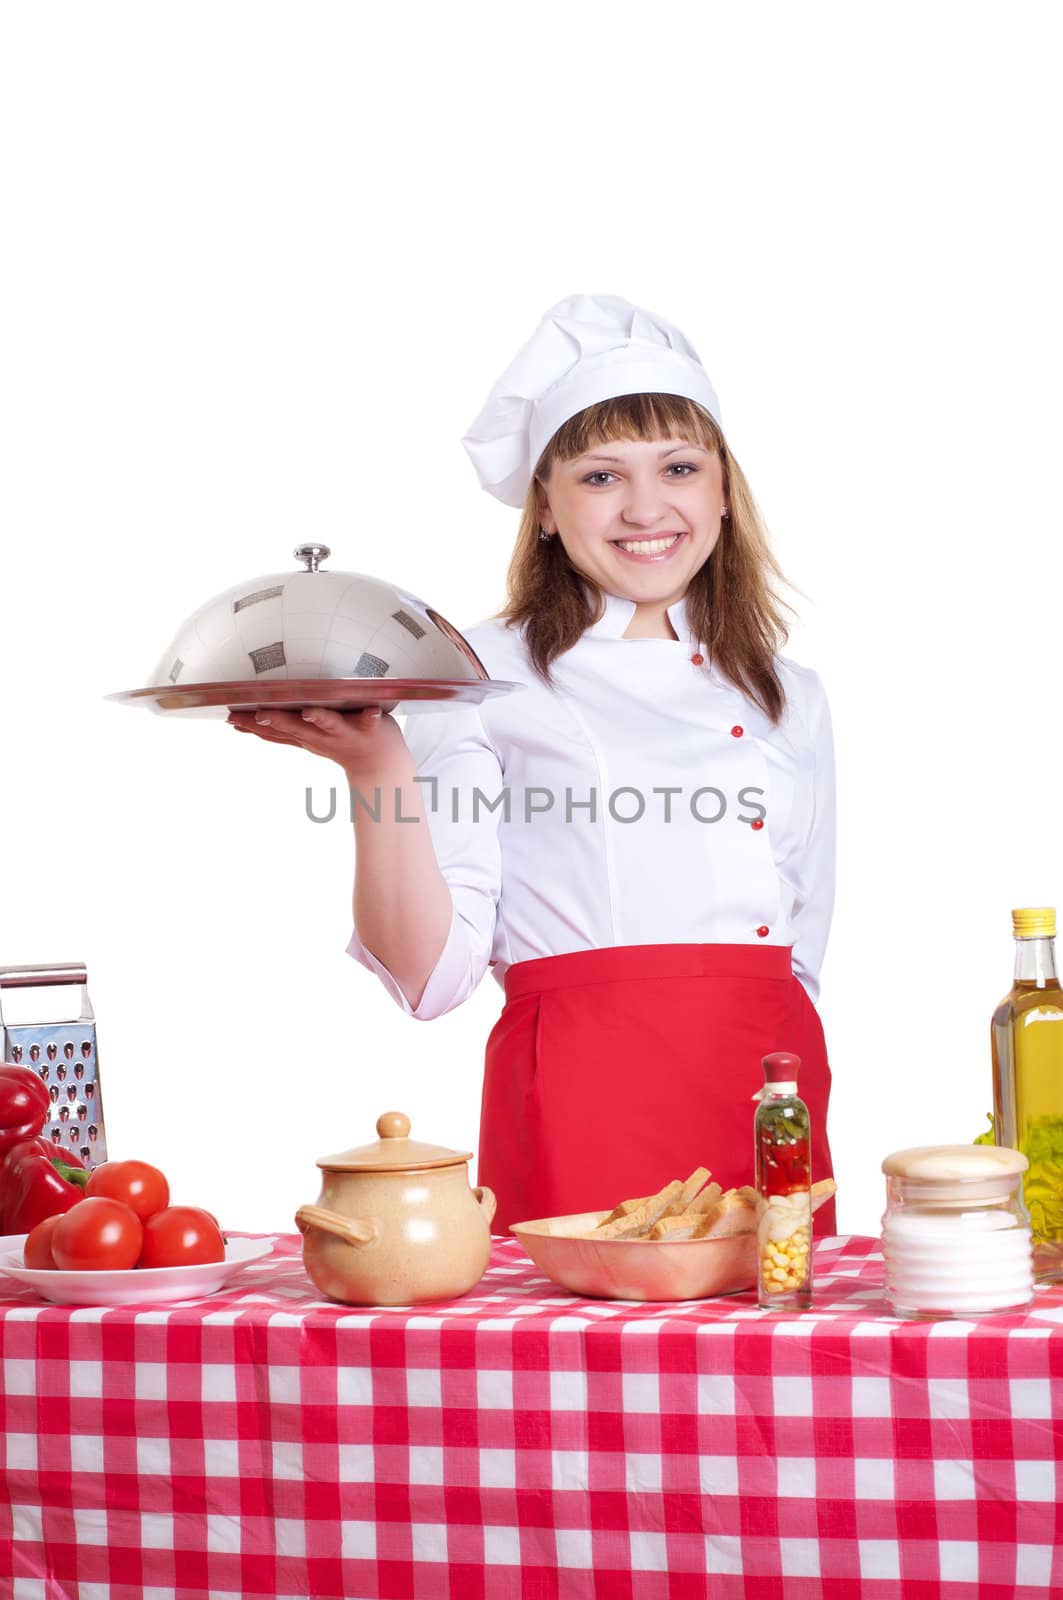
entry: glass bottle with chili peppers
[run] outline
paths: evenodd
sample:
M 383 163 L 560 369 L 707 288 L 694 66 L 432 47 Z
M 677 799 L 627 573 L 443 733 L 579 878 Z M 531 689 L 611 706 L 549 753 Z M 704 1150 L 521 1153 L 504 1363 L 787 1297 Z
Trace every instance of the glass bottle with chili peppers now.
M 810 1309 L 812 1301 L 812 1262 L 811 1145 L 809 1113 L 796 1091 L 800 1057 L 789 1052 L 775 1052 L 762 1058 L 766 1086 L 759 1092 L 754 1127 L 756 1189 L 759 1197 L 758 1218 L 758 1305 L 771 1309 Z

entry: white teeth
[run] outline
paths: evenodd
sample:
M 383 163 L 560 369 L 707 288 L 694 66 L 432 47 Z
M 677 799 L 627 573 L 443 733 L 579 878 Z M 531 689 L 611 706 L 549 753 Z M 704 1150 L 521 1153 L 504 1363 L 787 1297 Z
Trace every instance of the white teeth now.
M 672 546 L 681 535 L 677 534 L 662 539 L 631 541 L 616 541 L 619 547 L 630 553 L 645 554 L 654 554 L 663 552 Z

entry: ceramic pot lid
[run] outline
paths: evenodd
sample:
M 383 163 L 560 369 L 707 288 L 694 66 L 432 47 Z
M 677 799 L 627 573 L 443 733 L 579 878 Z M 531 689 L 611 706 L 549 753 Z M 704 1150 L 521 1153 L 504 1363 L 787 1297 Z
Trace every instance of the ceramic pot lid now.
M 387 1171 L 436 1168 L 459 1164 L 471 1159 L 472 1152 L 460 1152 L 410 1139 L 410 1120 L 403 1112 L 382 1113 L 376 1124 L 379 1140 L 335 1155 L 319 1158 L 316 1164 L 323 1170 L 338 1171 Z

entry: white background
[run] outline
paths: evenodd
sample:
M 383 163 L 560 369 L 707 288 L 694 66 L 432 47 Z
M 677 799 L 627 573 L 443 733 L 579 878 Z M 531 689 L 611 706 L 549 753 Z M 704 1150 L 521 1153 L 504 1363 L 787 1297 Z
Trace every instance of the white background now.
M 831 1125 L 843 1231 L 877 1232 L 884 1154 L 904 1144 L 974 1138 L 991 1106 L 988 1016 L 1011 982 L 1011 907 L 1060 901 L 1058 658 L 1061 412 L 1059 10 L 1047 5 L 526 4 L 372 8 L 349 4 L 6 5 L 0 19 L 3 272 L 2 442 L 2 962 L 86 960 L 96 1008 L 110 1153 L 161 1163 L 179 1200 L 211 1206 L 232 1228 L 290 1228 L 295 1206 L 317 1196 L 316 1156 L 370 1138 L 381 1110 L 406 1108 L 420 1137 L 475 1148 L 484 1042 L 502 1001 L 490 975 L 466 1005 L 429 1025 L 410 1021 L 347 954 L 353 851 L 349 825 L 305 820 L 306 786 L 323 802 L 339 768 L 206 722 L 169 722 L 103 698 L 143 682 L 185 615 L 238 580 L 291 568 L 296 543 L 328 542 L 335 566 L 393 579 L 466 628 L 498 608 L 517 515 L 481 492 L 459 441 L 490 385 L 549 304 L 574 291 L 617 293 L 667 315 L 693 339 L 721 396 L 729 440 L 761 502 L 801 616 L 783 650 L 822 673 L 834 713 L 840 806 L 839 895 L 820 1002 L 835 1077 Z

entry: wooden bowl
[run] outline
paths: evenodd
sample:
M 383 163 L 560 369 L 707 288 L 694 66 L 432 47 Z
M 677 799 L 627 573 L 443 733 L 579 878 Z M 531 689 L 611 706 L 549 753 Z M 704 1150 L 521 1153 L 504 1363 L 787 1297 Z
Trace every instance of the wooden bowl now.
M 612 1239 L 595 1240 L 573 1236 L 597 1226 L 610 1214 L 608 1210 L 518 1222 L 509 1228 L 535 1263 L 549 1279 L 578 1295 L 636 1301 L 672 1301 L 698 1299 L 740 1292 L 756 1286 L 756 1235 L 754 1231 L 723 1237 L 667 1241 Z

